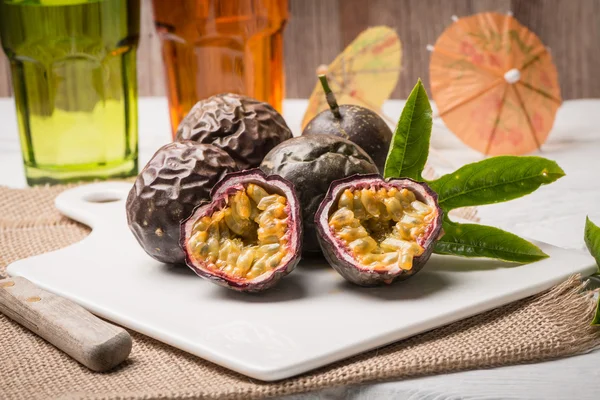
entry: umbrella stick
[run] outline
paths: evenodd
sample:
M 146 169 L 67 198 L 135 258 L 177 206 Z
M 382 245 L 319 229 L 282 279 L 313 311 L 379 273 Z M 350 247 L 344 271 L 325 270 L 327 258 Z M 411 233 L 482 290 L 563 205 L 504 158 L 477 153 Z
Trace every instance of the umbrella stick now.
M 325 93 L 327 102 L 331 111 L 336 119 L 342 119 L 339 109 L 334 93 L 331 90 L 328 83 L 326 75 L 320 74 L 318 77 Z

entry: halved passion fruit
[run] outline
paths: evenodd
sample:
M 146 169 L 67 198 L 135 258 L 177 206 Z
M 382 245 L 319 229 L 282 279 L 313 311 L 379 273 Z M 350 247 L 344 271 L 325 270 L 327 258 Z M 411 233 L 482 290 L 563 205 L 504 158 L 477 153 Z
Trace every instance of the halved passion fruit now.
M 210 203 L 199 206 L 181 226 L 181 245 L 186 255 L 186 264 L 200 276 L 220 285 L 239 291 L 258 292 L 273 286 L 278 280 L 293 270 L 299 261 L 301 252 L 302 228 L 299 202 L 293 184 L 278 176 L 266 176 L 259 168 L 227 174 L 213 189 Z
M 358 175 L 335 181 L 331 185 L 315 216 L 319 242 L 325 256 L 334 269 L 349 281 L 362 286 L 371 286 L 406 279 L 418 272 L 428 260 L 433 250 L 435 243 L 442 235 L 442 221 L 443 213 L 437 202 L 437 196 L 426 184 L 416 182 L 410 179 L 394 179 L 384 180 L 380 175 Z

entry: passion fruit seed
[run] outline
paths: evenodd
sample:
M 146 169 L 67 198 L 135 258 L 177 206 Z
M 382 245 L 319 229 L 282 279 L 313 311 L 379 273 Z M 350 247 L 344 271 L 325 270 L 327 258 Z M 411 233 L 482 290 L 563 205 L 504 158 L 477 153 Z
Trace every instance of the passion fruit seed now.
M 204 216 L 194 223 L 189 245 L 192 250 L 192 255 L 196 260 L 206 263 L 207 268 L 233 278 L 254 279 L 277 268 L 288 251 L 286 232 L 288 228 L 288 205 L 285 197 L 275 193 L 271 193 L 254 183 L 251 183 L 227 197 L 226 206 L 209 216 Z
M 361 266 L 377 271 L 396 270 L 411 271 L 413 264 L 413 258 L 422 254 L 424 249 L 421 244 L 435 215 L 433 208 L 418 200 L 413 192 L 405 188 L 399 190 L 394 187 L 388 189 L 372 187 L 357 189 L 345 189 L 340 196 L 337 206 L 329 218 L 329 226 L 336 237 L 341 240 Z

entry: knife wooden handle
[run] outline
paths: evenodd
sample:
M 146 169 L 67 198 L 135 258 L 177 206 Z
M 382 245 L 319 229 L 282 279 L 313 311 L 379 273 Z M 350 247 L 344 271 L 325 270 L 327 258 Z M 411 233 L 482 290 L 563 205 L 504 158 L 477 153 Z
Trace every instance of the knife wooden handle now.
M 93 315 L 85 309 L 71 301 L 41 289 L 25 278 L 15 277 L 0 280 L 0 312 L 37 334 L 87 367 L 92 370 L 100 372 L 109 370 L 124 361 L 130 353 L 132 345 L 132 339 L 128 332 L 121 328 L 106 322 Z

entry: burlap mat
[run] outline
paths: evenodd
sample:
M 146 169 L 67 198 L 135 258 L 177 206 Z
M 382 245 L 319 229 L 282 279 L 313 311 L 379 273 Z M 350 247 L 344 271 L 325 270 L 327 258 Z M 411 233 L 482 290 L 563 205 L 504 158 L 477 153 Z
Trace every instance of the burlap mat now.
M 206 398 L 257 398 L 305 392 L 329 387 L 419 376 L 545 360 L 584 352 L 600 345 L 600 330 L 589 326 L 595 306 L 590 292 L 583 292 L 580 280 L 575 277 L 547 292 L 350 359 L 299 377 L 273 383 L 262 383 L 232 372 L 133 332 L 134 344 L 130 360 L 111 373 L 93 373 L 27 330 L 0 315 L 0 398 L 18 399 L 75 398 L 95 399 Z M 0 188 L 0 274 L 11 261 L 63 247 L 88 235 L 88 229 L 61 216 L 53 207 L 53 198 L 66 187 L 52 187 L 21 190 Z

